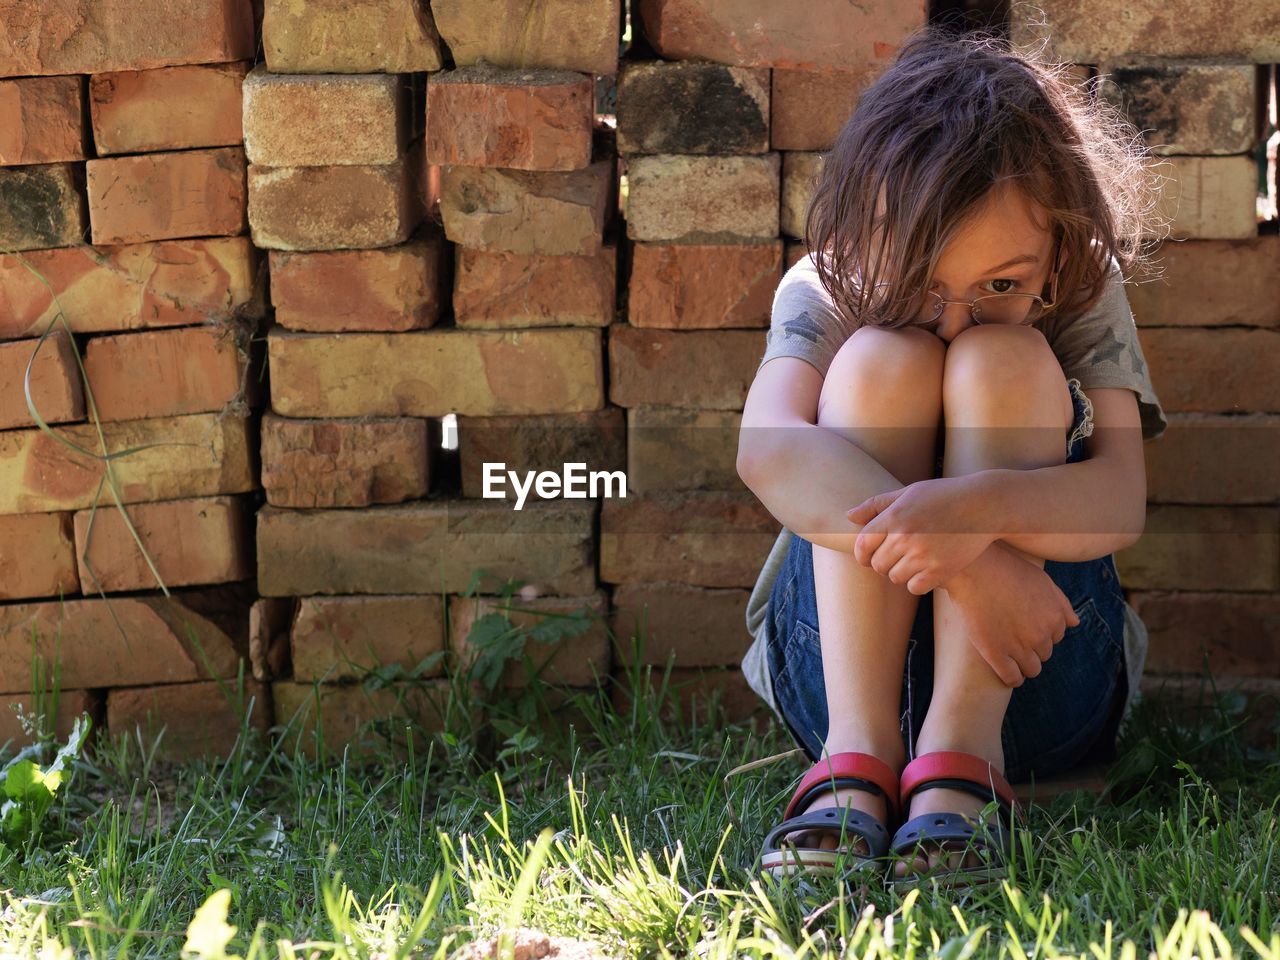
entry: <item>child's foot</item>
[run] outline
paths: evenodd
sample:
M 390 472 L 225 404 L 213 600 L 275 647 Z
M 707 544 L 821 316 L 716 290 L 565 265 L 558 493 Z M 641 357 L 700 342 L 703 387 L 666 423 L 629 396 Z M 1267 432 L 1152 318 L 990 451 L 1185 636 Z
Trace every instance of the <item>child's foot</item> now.
M 952 870 L 981 865 L 983 861 L 979 853 L 961 841 L 928 842 L 923 840 L 912 860 L 897 861 L 894 865 L 894 877 L 900 879 L 912 874 L 923 873 L 937 869 Z M 913 795 L 904 821 L 928 813 L 944 813 L 959 814 L 974 823 L 978 823 L 978 815 L 985 805 L 983 801 L 969 793 L 943 787 L 922 787 Z M 996 768 L 1003 772 L 1001 765 Z
M 803 813 L 842 806 L 853 808 L 868 814 L 887 826 L 887 801 L 881 795 L 855 787 L 839 787 L 819 794 L 805 807 Z M 838 833 L 832 830 L 802 830 L 785 834 L 778 843 L 794 843 L 798 846 L 868 855 L 869 849 L 865 838 L 851 831 L 846 832 L 843 844 Z

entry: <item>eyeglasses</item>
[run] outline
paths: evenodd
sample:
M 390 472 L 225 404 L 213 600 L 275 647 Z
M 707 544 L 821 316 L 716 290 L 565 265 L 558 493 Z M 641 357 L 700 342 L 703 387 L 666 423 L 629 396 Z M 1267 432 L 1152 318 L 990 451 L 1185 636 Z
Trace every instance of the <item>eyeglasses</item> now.
M 1059 266 L 1058 261 L 1059 246 L 1055 246 L 1054 267 L 1051 277 L 1050 300 L 1046 302 L 1041 296 L 1021 293 L 991 294 L 970 301 L 945 299 L 932 292 L 927 293 L 920 323 L 929 325 L 940 317 L 948 303 L 966 304 L 970 309 L 970 315 L 976 324 L 1001 324 L 1018 325 L 1031 323 L 1043 316 L 1056 305 Z

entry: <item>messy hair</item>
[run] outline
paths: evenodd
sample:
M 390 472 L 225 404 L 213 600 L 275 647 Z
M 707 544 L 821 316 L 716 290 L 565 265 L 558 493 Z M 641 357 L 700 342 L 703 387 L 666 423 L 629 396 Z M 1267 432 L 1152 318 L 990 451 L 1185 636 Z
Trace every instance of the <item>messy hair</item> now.
M 1125 276 L 1148 264 L 1156 236 L 1164 225 L 1157 213 L 1160 177 L 1138 133 L 1114 107 L 1078 84 L 1068 75 L 1069 66 L 1048 64 L 994 36 L 959 36 L 929 25 L 908 38 L 892 65 L 866 89 L 825 161 L 806 220 L 806 240 L 825 290 L 858 323 L 903 327 L 917 316 L 943 248 L 966 225 L 995 184 L 1011 180 L 1045 211 L 1065 261 L 1059 274 L 1058 309 L 1069 315 L 1083 312 L 1101 296 L 1113 257 Z

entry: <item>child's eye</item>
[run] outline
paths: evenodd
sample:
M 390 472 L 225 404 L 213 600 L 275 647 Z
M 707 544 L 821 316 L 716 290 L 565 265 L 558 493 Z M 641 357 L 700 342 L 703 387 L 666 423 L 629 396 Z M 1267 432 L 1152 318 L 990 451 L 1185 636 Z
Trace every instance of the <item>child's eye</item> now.
M 1016 292 L 1019 285 L 1019 281 L 1008 278 L 1001 278 L 993 280 L 987 282 L 993 286 L 991 292 L 999 294 Z

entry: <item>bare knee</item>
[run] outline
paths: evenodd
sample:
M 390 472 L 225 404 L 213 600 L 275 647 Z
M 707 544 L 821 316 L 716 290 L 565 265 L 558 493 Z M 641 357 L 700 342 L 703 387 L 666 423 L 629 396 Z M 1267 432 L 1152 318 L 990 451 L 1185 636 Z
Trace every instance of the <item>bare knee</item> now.
M 825 377 L 818 407 L 818 424 L 841 426 L 936 426 L 941 415 L 943 366 L 946 347 L 941 339 L 926 331 L 912 328 L 894 329 L 866 326 L 855 331 L 836 354 Z
M 1073 405 L 1062 369 L 1044 336 L 1035 328 L 1024 326 L 975 326 L 967 329 L 954 339 L 947 349 L 942 380 L 942 399 L 946 419 L 949 424 L 975 420 L 997 425 L 1069 426 L 1073 417 Z

